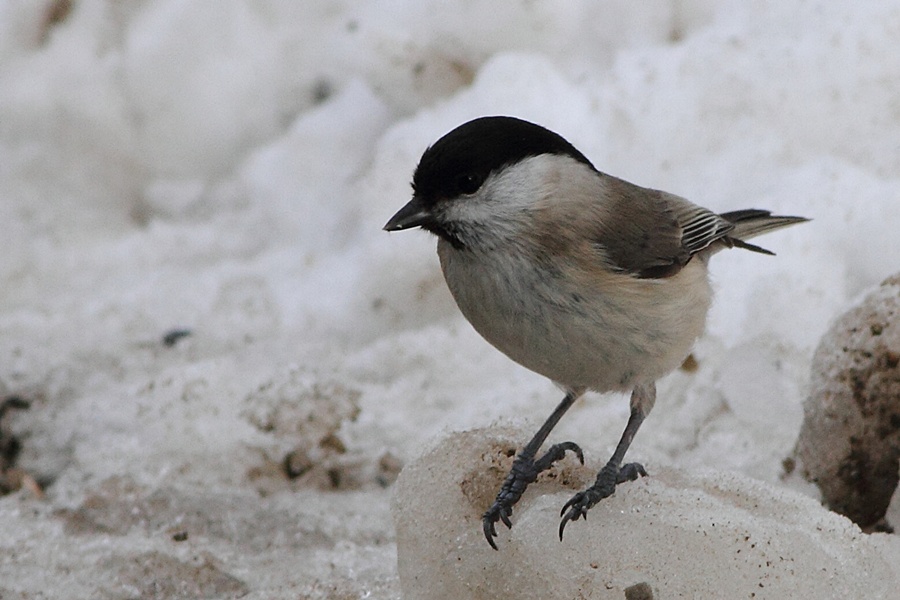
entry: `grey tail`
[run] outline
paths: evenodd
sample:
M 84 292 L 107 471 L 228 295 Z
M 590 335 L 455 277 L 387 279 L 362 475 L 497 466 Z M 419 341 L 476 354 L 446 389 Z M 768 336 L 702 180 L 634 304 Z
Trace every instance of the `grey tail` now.
M 720 214 L 720 216 L 735 226 L 722 240 L 728 245 L 766 254 L 773 255 L 775 253 L 744 241 L 749 238 L 791 225 L 808 221 L 810 220 L 804 217 L 788 216 L 773 216 L 769 211 L 756 209 L 744 209 Z

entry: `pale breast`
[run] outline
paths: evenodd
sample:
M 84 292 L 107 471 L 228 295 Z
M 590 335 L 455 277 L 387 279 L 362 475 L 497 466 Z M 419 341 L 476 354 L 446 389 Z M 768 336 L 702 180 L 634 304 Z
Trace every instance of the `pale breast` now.
M 522 253 L 498 249 L 478 254 L 453 249 L 449 244 L 440 241 L 438 249 L 442 268 L 450 290 L 463 314 L 487 341 L 518 363 L 568 388 L 587 388 L 599 391 L 631 390 L 638 381 L 654 381 L 674 369 L 680 364 L 703 329 L 711 297 L 705 266 L 701 260 L 693 260 L 674 277 L 656 280 L 638 279 L 623 274 L 591 275 L 587 281 L 584 273 L 576 274 L 549 267 Z

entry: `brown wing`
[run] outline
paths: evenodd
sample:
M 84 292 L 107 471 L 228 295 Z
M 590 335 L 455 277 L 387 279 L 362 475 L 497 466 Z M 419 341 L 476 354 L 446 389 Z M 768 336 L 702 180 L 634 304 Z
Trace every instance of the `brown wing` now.
M 733 224 L 712 212 L 677 196 L 656 190 L 642 188 L 619 179 L 608 176 L 608 193 L 605 202 L 608 206 L 603 219 L 598 222 L 595 243 L 603 251 L 613 269 L 642 278 L 662 278 L 674 275 L 697 253 L 726 236 L 734 228 Z

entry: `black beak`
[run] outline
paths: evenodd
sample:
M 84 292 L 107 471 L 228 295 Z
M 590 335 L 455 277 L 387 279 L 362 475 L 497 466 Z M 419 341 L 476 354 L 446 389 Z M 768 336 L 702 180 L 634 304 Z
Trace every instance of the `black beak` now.
M 412 200 L 397 212 L 386 224 L 383 228 L 386 231 L 395 231 L 407 229 L 433 223 L 434 218 L 432 213 L 419 196 L 413 196 Z

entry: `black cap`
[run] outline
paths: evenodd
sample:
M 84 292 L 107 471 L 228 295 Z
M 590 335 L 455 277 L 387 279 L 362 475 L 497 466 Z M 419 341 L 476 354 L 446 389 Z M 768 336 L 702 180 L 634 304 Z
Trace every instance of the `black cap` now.
M 415 171 L 412 183 L 415 195 L 426 202 L 452 198 L 476 191 L 491 173 L 529 157 L 545 154 L 567 155 L 588 166 L 594 168 L 588 159 L 563 137 L 539 125 L 513 117 L 503 116 L 488 116 L 475 119 L 460 126 L 445 135 L 425 151 Z

